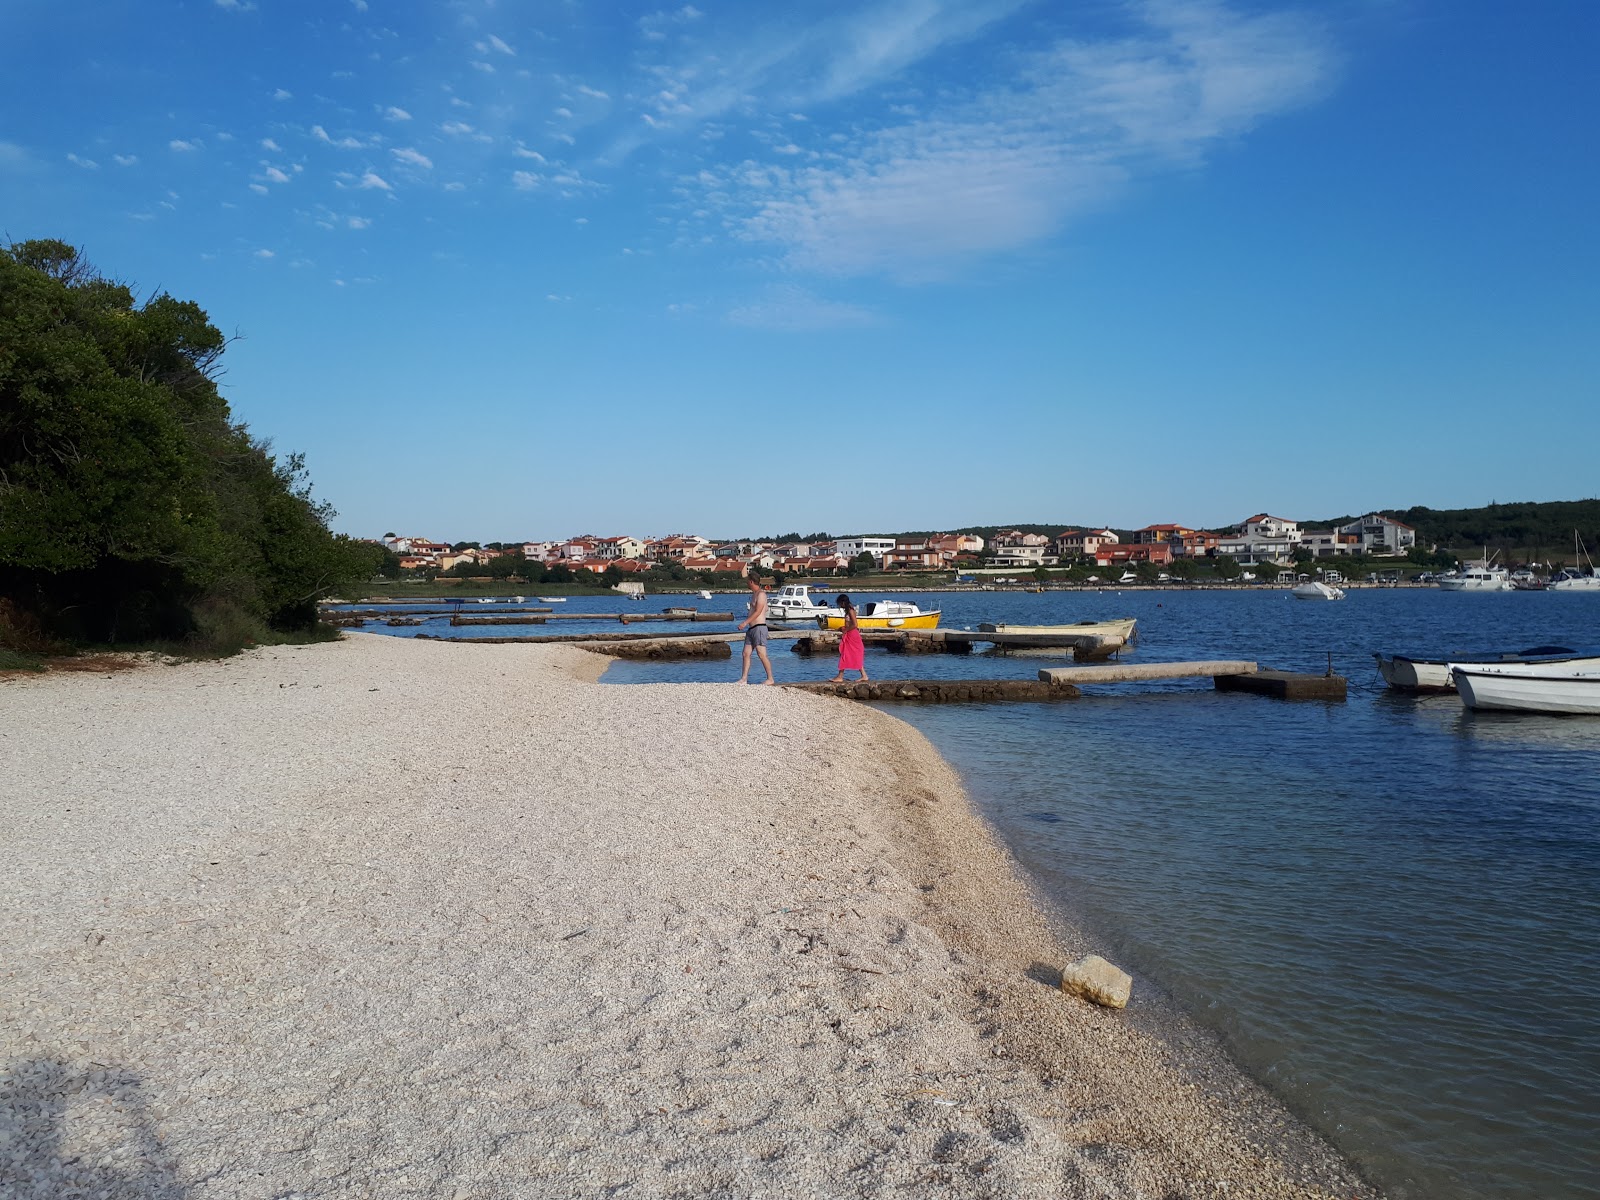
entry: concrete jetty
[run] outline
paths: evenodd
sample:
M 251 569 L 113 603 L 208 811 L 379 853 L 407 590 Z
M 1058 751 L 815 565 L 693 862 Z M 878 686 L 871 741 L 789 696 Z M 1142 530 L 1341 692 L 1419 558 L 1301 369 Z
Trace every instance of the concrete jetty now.
M 932 703 L 1046 701 L 1073 699 L 1080 695 L 1078 688 L 1069 684 L 1035 680 L 963 680 L 959 679 L 917 680 L 874 680 L 865 681 L 784 683 L 780 685 L 789 689 L 863 701 Z
M 1266 670 L 1247 675 L 1217 676 L 1214 682 L 1217 690 L 1249 693 L 1290 700 L 1314 699 L 1343 701 L 1347 699 L 1347 682 L 1344 677 L 1330 674 L 1319 675 Z
M 1123 682 L 1195 677 L 1216 677 L 1256 674 L 1259 668 L 1255 662 L 1236 660 L 1208 660 L 1165 663 L 1118 663 L 1043 669 L 1037 673 L 1040 680 L 1071 684 Z

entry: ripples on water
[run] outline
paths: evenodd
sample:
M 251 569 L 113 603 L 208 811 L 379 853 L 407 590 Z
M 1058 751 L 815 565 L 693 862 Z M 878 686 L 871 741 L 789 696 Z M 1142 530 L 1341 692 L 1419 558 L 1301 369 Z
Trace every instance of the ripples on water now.
M 1224 657 L 1319 672 L 1329 661 L 1353 683 L 1348 703 L 1290 703 L 1216 692 L 1200 680 L 1097 687 L 1081 702 L 1053 705 L 895 706 L 961 770 L 972 796 L 1044 889 L 1108 951 L 1155 980 L 1222 1038 L 1236 1058 L 1397 1197 L 1535 1197 L 1562 1200 L 1600 1196 L 1600 963 L 1600 719 L 1470 714 L 1452 697 L 1407 698 L 1380 688 L 1368 653 L 1600 643 L 1600 597 L 1547 594 L 1449 595 L 1431 591 L 1353 591 L 1345 603 L 1300 603 L 1275 591 L 942 596 L 946 627 L 1138 615 L 1142 640 L 1129 661 Z M 1032 677 L 1042 660 L 1028 657 L 893 656 L 871 652 L 868 669 L 885 676 Z M 607 681 L 731 679 L 738 665 L 719 663 L 613 665 Z M 800 659 L 777 646 L 779 678 L 827 678 L 834 661 Z

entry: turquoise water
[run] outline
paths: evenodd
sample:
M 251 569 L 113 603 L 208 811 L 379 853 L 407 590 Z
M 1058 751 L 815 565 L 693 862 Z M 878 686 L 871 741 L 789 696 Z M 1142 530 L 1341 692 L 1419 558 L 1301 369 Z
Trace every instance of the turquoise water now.
M 1030 623 L 1137 615 L 1142 636 L 1130 662 L 1215 657 L 1258 659 L 1264 666 L 1321 671 L 1329 661 L 1353 683 L 1347 703 L 1287 702 L 1214 692 L 1201 680 L 1087 688 L 1085 700 L 1052 705 L 895 706 L 892 711 L 920 728 L 962 773 L 972 797 L 1048 895 L 1117 958 L 1158 984 L 1221 1038 L 1235 1058 L 1396 1197 L 1600 1197 L 1600 789 L 1600 719 L 1468 714 L 1453 696 L 1409 698 L 1381 688 L 1368 653 L 1600 643 L 1600 597 L 1547 594 L 1456 595 L 1414 590 L 1353 591 L 1344 603 L 1299 602 L 1269 590 L 947 595 L 940 598 L 949 628 L 995 619 Z M 898 656 L 869 650 L 874 675 L 1028 677 L 1049 661 L 1030 657 Z M 733 679 L 738 662 L 613 665 L 607 682 Z M 775 642 L 779 678 L 827 678 L 833 659 L 801 659 Z

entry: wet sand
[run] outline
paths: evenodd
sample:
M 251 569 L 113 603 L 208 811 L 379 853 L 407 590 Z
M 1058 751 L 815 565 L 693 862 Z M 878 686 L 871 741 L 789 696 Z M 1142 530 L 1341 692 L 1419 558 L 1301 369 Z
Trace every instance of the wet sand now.
M 760 687 L 594 684 L 606 659 L 562 646 L 449 646 L 358 634 L 338 644 L 256 651 L 233 660 L 102 675 L 19 677 L 0 682 L 0 886 L 5 960 L 0 969 L 0 1180 L 7 1196 L 59 1196 L 76 1186 L 122 1196 L 705 1196 L 1198 1197 L 1371 1195 L 1340 1160 L 1191 1030 L 1139 993 L 1122 1014 L 1063 997 L 1050 983 L 1063 961 L 1098 947 L 1045 916 L 933 747 L 902 721 L 854 704 Z

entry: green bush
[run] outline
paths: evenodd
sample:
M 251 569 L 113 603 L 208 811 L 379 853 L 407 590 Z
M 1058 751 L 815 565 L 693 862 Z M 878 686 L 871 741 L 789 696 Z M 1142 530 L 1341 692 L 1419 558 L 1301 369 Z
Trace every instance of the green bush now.
M 385 561 L 379 548 L 330 533 L 331 509 L 313 499 L 301 456 L 277 457 L 234 418 L 214 383 L 227 342 L 198 305 L 162 293 L 139 306 L 129 288 L 99 276 L 69 244 L 34 240 L 0 249 L 0 592 L 11 616 L 0 623 L 0 643 L 12 647 L 27 632 L 72 643 L 182 642 L 204 652 L 226 651 L 268 635 L 314 631 L 317 600 L 345 581 L 371 577 Z

